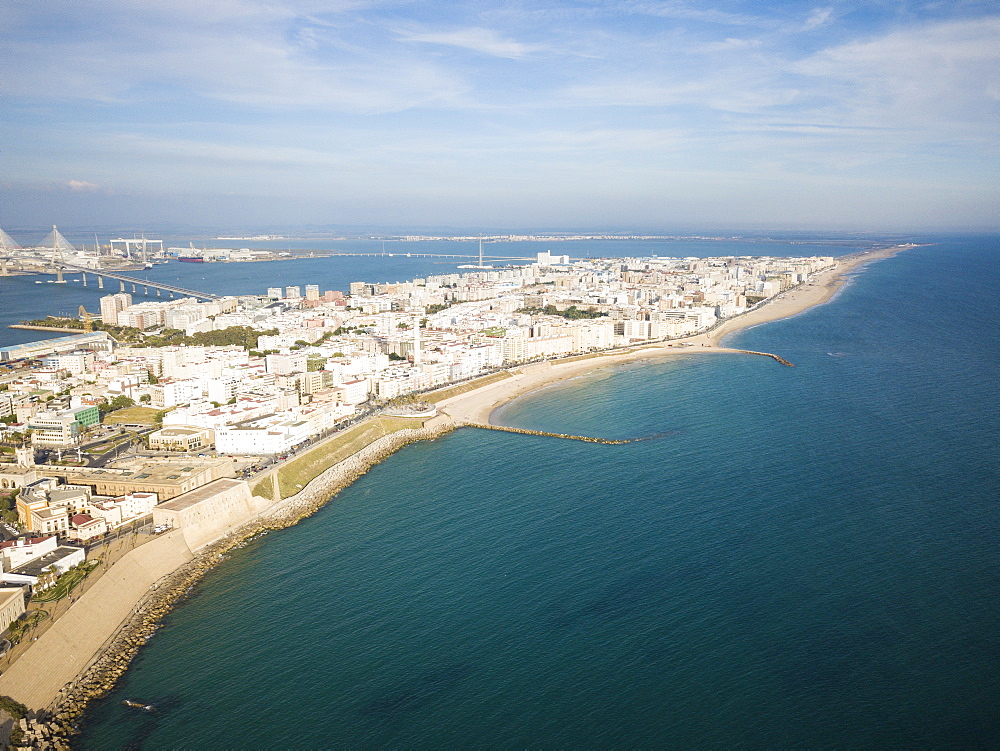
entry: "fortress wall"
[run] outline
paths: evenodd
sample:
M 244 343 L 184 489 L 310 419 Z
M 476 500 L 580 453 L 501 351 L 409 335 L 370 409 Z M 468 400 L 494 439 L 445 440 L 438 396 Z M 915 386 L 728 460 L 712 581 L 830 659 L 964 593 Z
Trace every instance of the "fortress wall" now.
M 65 613 L 0 677 L 0 694 L 9 695 L 35 711 L 47 707 L 62 688 L 82 673 L 103 650 L 108 641 L 157 581 L 193 558 L 193 554 L 180 530 L 159 536 L 130 552 L 117 562 Z
M 153 524 L 166 524 L 181 531 L 189 547 L 196 550 L 216 540 L 247 521 L 271 504 L 268 500 L 252 497 L 248 482 L 222 478 L 153 508 Z

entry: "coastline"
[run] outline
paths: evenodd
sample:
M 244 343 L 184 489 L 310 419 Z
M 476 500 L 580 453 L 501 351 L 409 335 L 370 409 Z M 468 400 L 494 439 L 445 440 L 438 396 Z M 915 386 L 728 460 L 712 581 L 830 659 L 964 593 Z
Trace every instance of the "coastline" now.
M 720 341 L 729 334 L 759 324 L 790 317 L 830 300 L 845 283 L 844 275 L 865 263 L 889 257 L 914 245 L 903 245 L 837 259 L 834 265 L 806 283 L 785 292 L 749 312 L 720 324 L 712 331 L 679 340 L 631 347 L 622 351 L 593 354 L 511 368 L 512 377 L 490 383 L 437 403 L 442 416 L 432 421 L 433 426 L 394 433 L 377 440 L 310 480 L 300 492 L 274 503 L 270 508 L 198 550 L 179 553 L 168 573 L 157 572 L 136 594 L 120 592 L 126 618 L 101 611 L 98 592 L 88 600 L 89 591 L 63 616 L 68 625 L 102 635 L 83 668 L 64 667 L 72 675 L 54 675 L 50 681 L 58 688 L 53 692 L 27 690 L 25 683 L 41 665 L 53 670 L 59 658 L 59 635 L 44 634 L 0 679 L 0 693 L 32 698 L 28 708 L 48 720 L 44 727 L 50 741 L 62 741 L 75 732 L 75 724 L 88 702 L 107 693 L 165 616 L 228 551 L 267 531 L 287 527 L 314 513 L 366 471 L 408 443 L 436 438 L 465 424 L 488 424 L 493 411 L 510 401 L 548 385 L 600 367 L 682 354 L 737 354 L 743 351 L 720 346 Z

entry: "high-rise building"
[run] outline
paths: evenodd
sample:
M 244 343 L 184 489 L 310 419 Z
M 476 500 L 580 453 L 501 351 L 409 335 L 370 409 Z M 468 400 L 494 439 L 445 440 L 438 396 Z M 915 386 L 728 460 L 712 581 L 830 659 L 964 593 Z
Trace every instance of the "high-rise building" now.
M 100 298 L 100 304 L 102 320 L 105 324 L 118 325 L 118 313 L 132 305 L 132 298 L 130 294 L 124 293 L 120 293 L 106 296 Z
M 288 299 L 297 299 L 301 298 L 301 292 L 299 286 L 288 286 L 286 288 L 285 297 Z
M 305 285 L 305 296 L 306 300 L 314 301 L 318 301 L 320 297 L 319 285 Z
M 278 300 L 282 299 L 283 295 L 283 290 L 279 287 L 271 287 L 267 289 L 267 297 L 272 300 Z

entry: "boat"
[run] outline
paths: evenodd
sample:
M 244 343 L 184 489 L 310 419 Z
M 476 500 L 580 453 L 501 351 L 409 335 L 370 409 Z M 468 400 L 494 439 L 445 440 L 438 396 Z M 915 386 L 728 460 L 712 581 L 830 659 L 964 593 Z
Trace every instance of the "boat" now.
M 156 709 L 155 705 L 149 704 L 145 704 L 143 703 L 127 699 L 122 701 L 122 704 L 127 707 L 147 712 L 154 712 Z
M 204 256 L 181 256 L 176 259 L 180 262 L 197 263 L 204 263 L 205 261 Z

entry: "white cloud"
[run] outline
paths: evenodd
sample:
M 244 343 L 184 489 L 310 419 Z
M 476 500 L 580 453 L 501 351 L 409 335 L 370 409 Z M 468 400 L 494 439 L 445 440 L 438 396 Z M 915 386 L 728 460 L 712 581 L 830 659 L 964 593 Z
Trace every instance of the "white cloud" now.
M 803 26 L 803 30 L 808 31 L 819 27 L 825 24 L 831 17 L 833 13 L 833 9 L 829 7 L 825 8 L 819 8 L 814 10 L 807 19 Z
M 697 47 L 695 51 L 706 53 L 711 53 L 738 50 L 753 49 L 761 47 L 762 43 L 761 40 L 752 38 L 736 38 L 730 37 L 721 41 L 705 43 Z
M 660 0 L 656 2 L 650 2 L 646 0 L 632 0 L 612 7 L 637 14 L 725 25 L 743 26 L 748 25 L 758 26 L 766 25 L 760 18 L 743 14 L 726 12 L 717 8 L 706 8 L 702 5 L 674 0 Z
M 542 48 L 538 46 L 525 44 L 506 39 L 492 29 L 474 27 L 445 31 L 426 31 L 404 30 L 396 32 L 400 38 L 410 41 L 463 48 L 485 55 L 513 59 L 520 59 Z
M 100 186 L 94 183 L 72 179 L 66 182 L 66 187 L 73 191 L 80 192 L 92 192 L 100 189 Z
M 790 70 L 810 78 L 816 94 L 829 102 L 823 109 L 831 122 L 858 125 L 894 125 L 906 127 L 943 127 L 961 136 L 954 128 L 955 123 L 964 123 L 978 131 L 995 133 L 1000 97 L 1000 70 L 997 41 L 1000 36 L 1000 17 L 980 20 L 940 23 L 899 30 L 874 39 L 831 47 L 791 65 Z
M 98 26 L 80 18 L 81 33 L 58 41 L 56 55 L 50 40 L 11 29 L 4 86 L 8 95 L 37 100 L 41 91 L 48 100 L 87 100 L 109 103 L 183 99 L 185 108 L 200 99 L 238 103 L 264 109 L 290 107 L 358 113 L 384 113 L 457 100 L 469 87 L 457 72 L 398 47 L 383 49 L 358 41 L 357 25 L 369 31 L 364 20 L 352 15 L 341 19 L 343 26 L 304 14 L 316 10 L 315 3 L 251 3 L 239 0 L 208 3 L 191 1 L 157 0 L 150 2 L 120 2 L 118 16 L 105 11 Z M 321 8 L 325 13 L 352 8 L 358 3 Z

